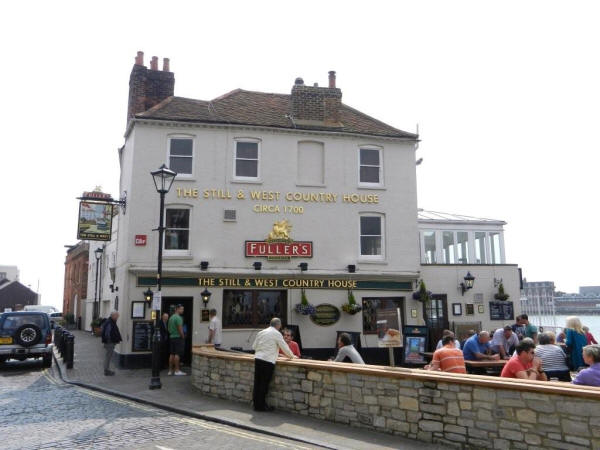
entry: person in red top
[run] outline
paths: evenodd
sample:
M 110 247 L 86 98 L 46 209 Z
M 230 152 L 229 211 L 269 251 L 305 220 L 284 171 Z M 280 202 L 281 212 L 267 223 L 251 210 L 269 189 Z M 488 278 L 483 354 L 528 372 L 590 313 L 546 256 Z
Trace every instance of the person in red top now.
M 516 355 L 509 359 L 505 365 L 501 373 L 501 377 L 536 380 L 542 380 L 547 381 L 547 378 L 542 369 L 541 359 L 534 356 L 535 345 L 533 340 L 525 338 L 516 347 Z
M 597 344 L 598 344 L 593 335 L 589 332 L 589 328 L 587 326 L 583 326 L 582 328 L 585 334 L 587 339 L 588 345 Z
M 465 363 L 462 351 L 456 348 L 454 334 L 450 335 L 447 335 L 442 338 L 442 347 L 434 352 L 431 365 L 427 366 L 427 370 L 448 372 L 451 373 L 466 373 Z
M 292 339 L 292 332 L 288 329 L 287 328 L 282 330 L 283 337 L 285 341 L 288 345 L 293 354 L 297 357 L 300 358 L 301 356 L 298 344 L 294 341 Z M 284 355 L 280 348 L 279 353 L 280 355 Z

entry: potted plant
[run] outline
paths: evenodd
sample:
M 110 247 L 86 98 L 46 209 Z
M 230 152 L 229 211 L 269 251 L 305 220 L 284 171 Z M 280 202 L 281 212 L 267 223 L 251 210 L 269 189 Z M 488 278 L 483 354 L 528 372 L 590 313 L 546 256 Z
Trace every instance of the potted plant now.
M 295 311 L 300 314 L 305 315 L 311 315 L 315 314 L 316 310 L 314 306 L 309 303 L 304 290 L 303 288 L 301 291 L 301 302 L 295 305 Z
M 509 298 L 509 295 L 505 293 L 504 288 L 502 283 L 500 283 L 498 287 L 498 291 L 495 295 L 494 293 L 494 298 L 497 300 L 505 301 L 506 300 Z
M 361 311 L 362 307 L 356 303 L 356 300 L 351 290 L 349 290 L 348 293 L 348 303 L 342 305 L 342 310 L 347 313 L 352 315 L 357 313 Z
M 419 288 L 418 291 L 414 292 L 413 295 L 413 299 L 415 300 L 419 300 L 425 303 L 426 303 L 430 300 L 432 293 L 432 292 L 427 290 L 426 286 L 423 280 L 421 280 L 419 284 Z
M 92 329 L 94 335 L 99 336 L 101 335 L 101 324 L 102 322 L 100 318 L 96 318 L 91 321 L 90 325 Z

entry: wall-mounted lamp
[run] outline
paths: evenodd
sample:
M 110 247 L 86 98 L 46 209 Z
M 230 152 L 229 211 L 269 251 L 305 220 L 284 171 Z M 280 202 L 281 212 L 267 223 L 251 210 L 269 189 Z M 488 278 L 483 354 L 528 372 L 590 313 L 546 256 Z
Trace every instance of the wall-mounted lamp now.
M 257 261 L 253 263 L 253 266 L 255 270 L 261 270 L 262 266 L 262 262 L 258 261 Z
M 201 292 L 201 298 L 204 304 L 205 309 L 206 308 L 212 294 L 212 293 L 205 288 L 204 291 Z
M 347 271 L 350 273 L 355 273 L 356 271 L 356 265 L 352 264 L 351 264 L 347 266 Z
M 146 302 L 150 303 L 153 299 L 153 291 L 149 288 L 142 294 L 144 294 L 144 298 Z
M 111 293 L 118 292 L 119 288 L 113 284 L 110 284 L 109 287 L 111 291 Z
M 475 277 L 470 274 L 470 272 L 468 272 L 466 276 L 464 278 L 464 282 L 461 282 L 459 286 L 461 289 L 463 297 L 465 292 L 465 291 L 473 288 Z
M 496 279 L 498 278 L 494 278 L 494 287 L 496 287 L 496 288 L 501 284 L 503 283 L 503 279 L 502 278 Z
M 302 263 L 299 263 L 298 267 L 299 267 L 301 271 L 307 271 L 308 267 L 308 263 L 304 262 L 300 262 Z
M 209 262 L 207 261 L 202 261 L 201 260 L 200 265 L 201 270 L 207 270 L 209 265 Z

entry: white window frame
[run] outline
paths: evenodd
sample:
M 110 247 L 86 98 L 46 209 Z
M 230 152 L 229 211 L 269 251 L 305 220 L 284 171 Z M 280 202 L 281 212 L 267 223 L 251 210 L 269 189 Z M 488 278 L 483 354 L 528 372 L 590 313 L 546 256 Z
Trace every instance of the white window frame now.
M 177 179 L 189 179 L 194 178 L 195 174 L 196 147 L 195 143 L 196 137 L 190 134 L 168 134 L 167 139 L 166 166 L 170 168 L 171 166 L 170 162 L 171 154 L 171 139 L 188 139 L 192 141 L 192 153 L 191 157 L 179 155 L 174 155 L 174 157 L 181 158 L 191 158 L 192 161 L 191 168 L 192 169 L 190 174 L 185 174 L 177 173 Z
M 361 145 L 358 149 L 358 155 L 357 159 L 358 171 L 357 176 L 358 182 L 358 186 L 364 188 L 384 188 L 384 172 L 383 167 L 384 163 L 383 158 L 383 147 L 376 145 Z M 362 182 L 360 178 L 361 160 L 361 150 L 377 150 L 379 153 L 379 183 L 367 182 Z M 376 167 L 374 166 L 365 166 L 368 167 Z
M 164 216 L 165 220 L 164 224 L 165 228 L 165 232 L 163 235 L 163 243 L 162 241 L 163 251 L 165 256 L 187 256 L 191 255 L 192 241 L 193 210 L 192 205 L 186 204 L 169 204 L 165 205 Z M 189 210 L 188 238 L 188 249 L 167 249 L 165 244 L 167 236 L 166 232 L 167 228 L 166 217 L 168 209 L 172 209 Z
M 246 137 L 238 137 L 234 138 L 232 163 L 232 172 L 233 180 L 238 181 L 257 182 L 261 182 L 261 145 L 262 141 L 258 138 Z M 238 142 L 248 142 L 257 144 L 257 177 L 245 177 L 236 175 L 237 155 L 237 146 Z
M 384 261 L 386 256 L 386 250 L 385 246 L 386 242 L 385 235 L 386 231 L 385 222 L 385 214 L 381 213 L 371 212 L 364 212 L 359 214 L 358 227 L 358 259 L 363 262 L 376 261 Z M 381 255 L 363 255 L 361 252 L 361 239 L 362 235 L 361 224 L 361 217 L 376 217 L 380 218 L 381 230 Z
M 439 258 L 438 239 L 439 230 L 433 229 L 423 229 L 420 233 L 420 240 L 421 260 L 421 264 L 440 264 Z M 425 247 L 425 233 L 434 233 L 434 239 L 436 248 L 434 253 L 434 257 L 437 262 L 427 262 Z

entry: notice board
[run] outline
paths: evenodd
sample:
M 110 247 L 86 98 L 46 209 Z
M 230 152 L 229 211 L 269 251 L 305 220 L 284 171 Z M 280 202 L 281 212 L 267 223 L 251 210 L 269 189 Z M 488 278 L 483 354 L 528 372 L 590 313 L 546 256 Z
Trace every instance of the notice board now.
M 514 320 L 514 309 L 512 301 L 489 301 L 490 311 L 490 320 Z
M 152 345 L 153 321 L 136 321 L 133 323 L 132 342 L 132 351 L 137 352 L 152 351 Z

